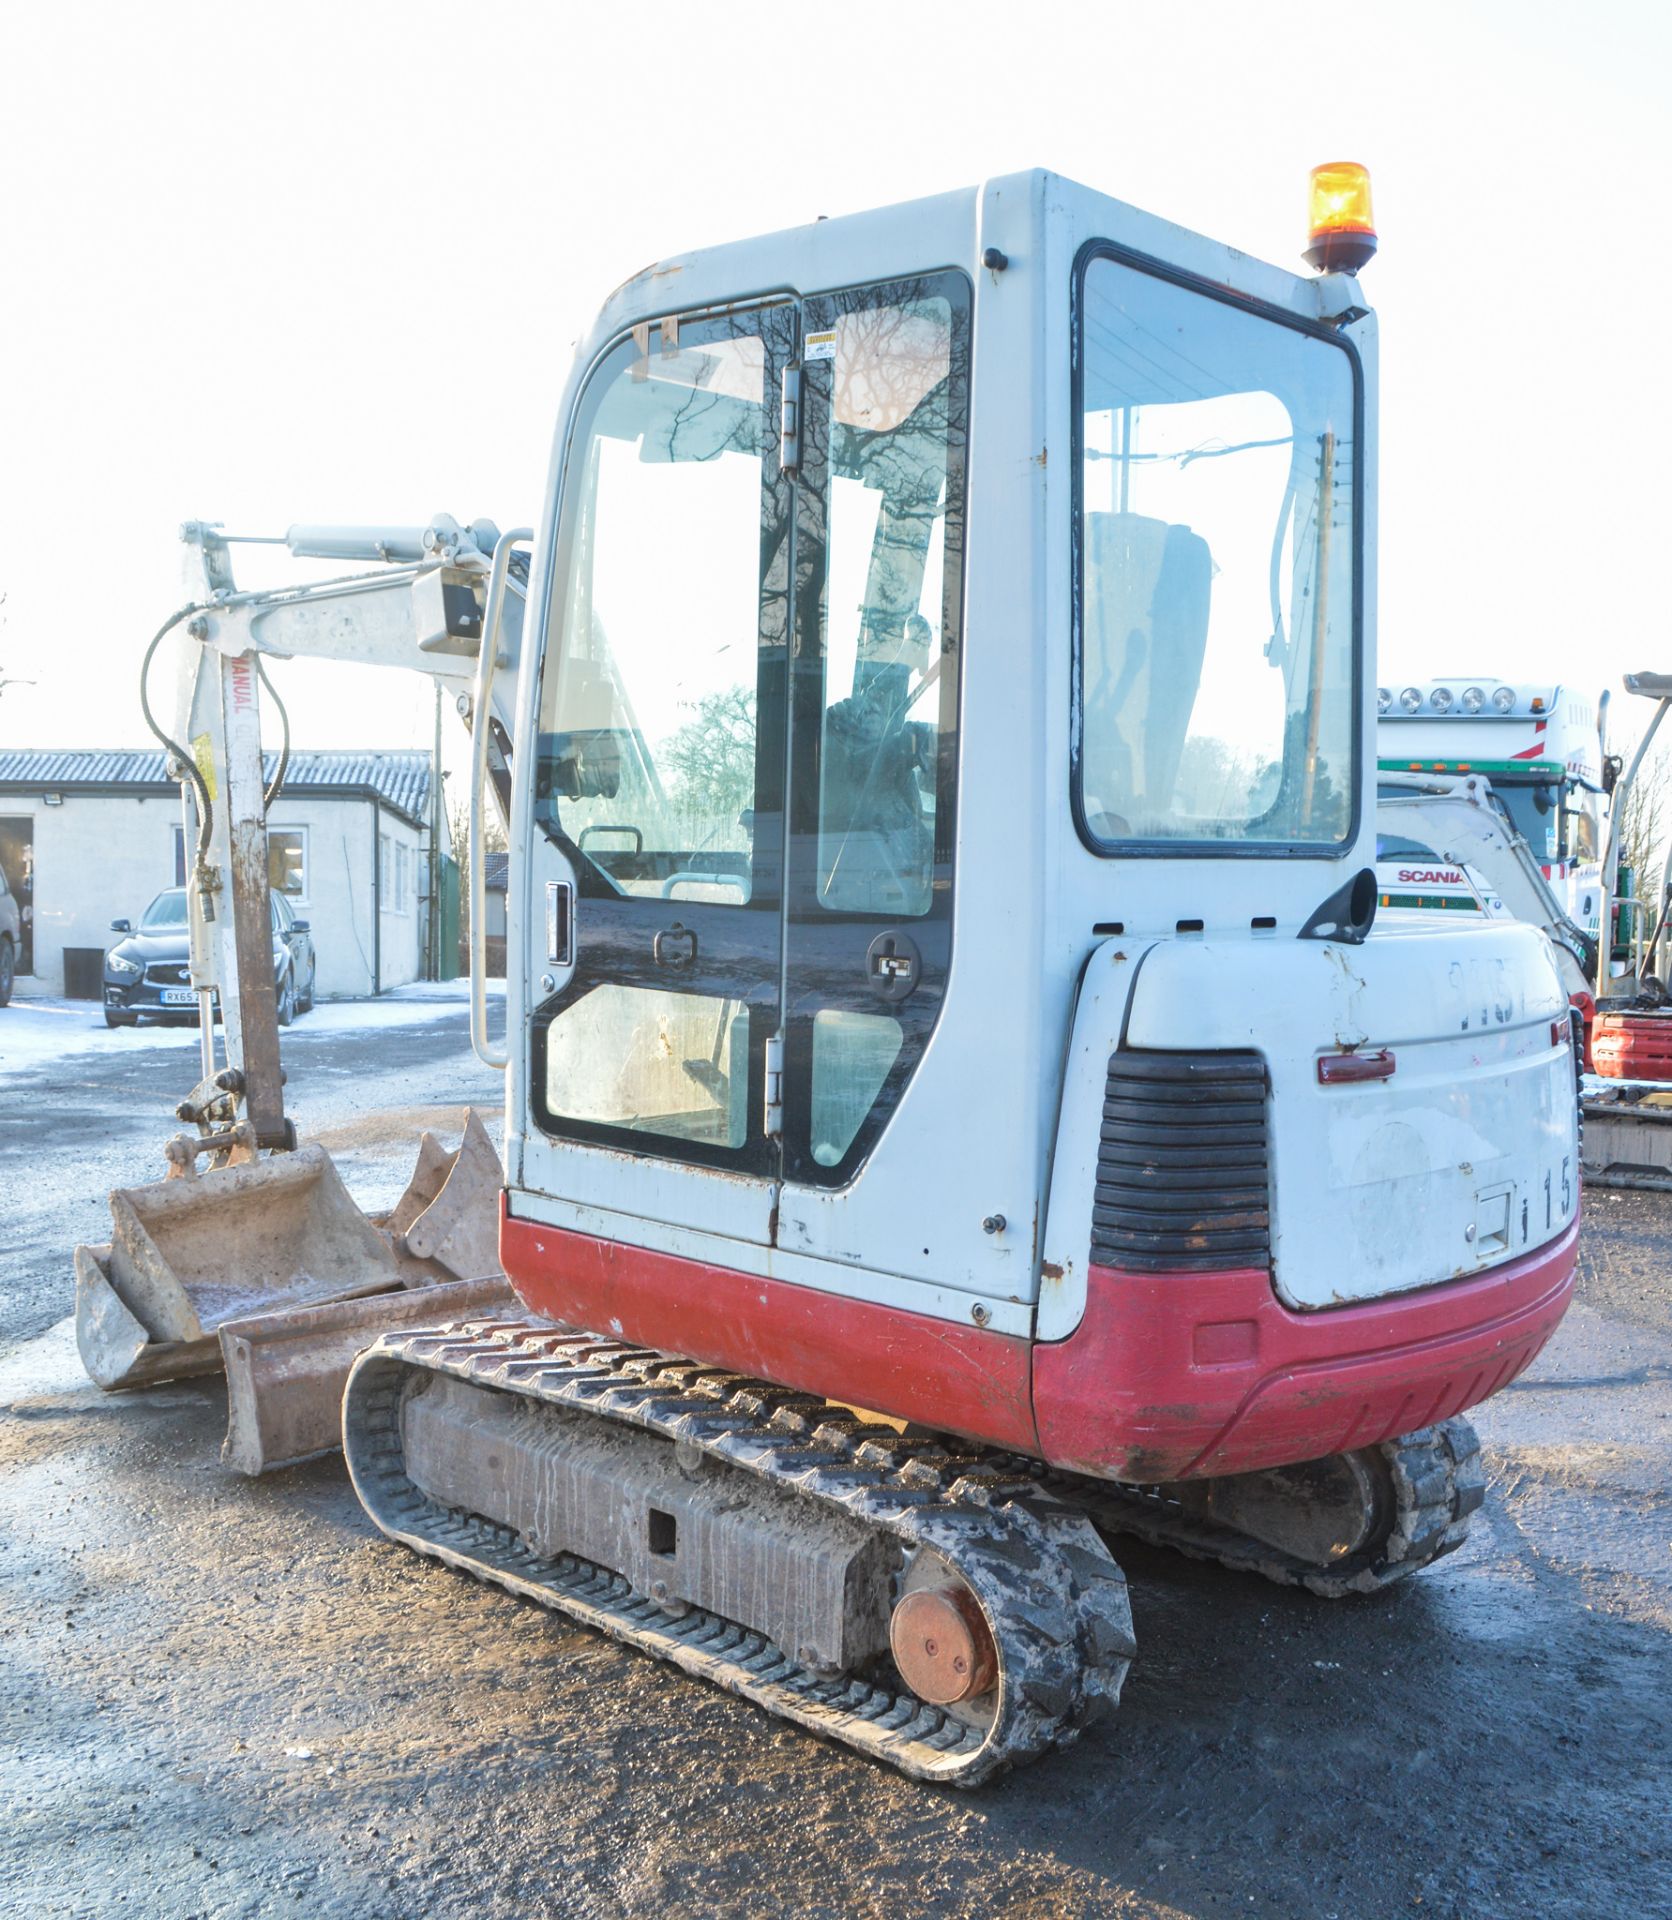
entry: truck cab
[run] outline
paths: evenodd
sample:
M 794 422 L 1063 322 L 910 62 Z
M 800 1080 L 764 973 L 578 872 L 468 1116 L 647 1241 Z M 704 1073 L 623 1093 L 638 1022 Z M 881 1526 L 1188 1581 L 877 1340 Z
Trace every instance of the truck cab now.
M 1492 675 L 1463 675 L 1417 684 L 1377 688 L 1377 765 L 1382 773 L 1483 774 L 1571 920 L 1595 939 L 1600 934 L 1603 854 L 1610 790 L 1595 698 L 1564 685 L 1502 682 Z M 1413 841 L 1385 836 L 1378 843 L 1377 874 L 1382 906 L 1393 909 L 1510 917 L 1483 878 Z

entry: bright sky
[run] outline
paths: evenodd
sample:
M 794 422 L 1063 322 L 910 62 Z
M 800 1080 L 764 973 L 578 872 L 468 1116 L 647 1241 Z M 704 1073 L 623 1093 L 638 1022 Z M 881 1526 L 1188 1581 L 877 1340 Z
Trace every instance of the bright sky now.
M 1672 406 L 1658 331 L 1672 304 L 1666 225 L 1672 8 L 1645 3 L 1157 4 L 917 4 L 566 7 L 481 0 L 145 6 L 0 0 L 0 153 L 9 273 L 0 312 L 0 680 L 0 747 L 143 744 L 134 679 L 144 641 L 179 600 L 177 523 L 196 516 L 261 533 L 298 521 L 424 522 L 437 510 L 509 524 L 536 518 L 551 427 L 574 342 L 611 286 L 658 256 L 1044 164 L 1271 260 L 1299 266 L 1308 167 L 1357 157 L 1372 168 L 1382 253 L 1366 273 L 1382 335 L 1381 679 L 1455 670 L 1615 685 L 1631 667 L 1672 668 L 1656 552 L 1665 555 Z M 302 747 L 428 744 L 428 683 L 291 664 L 277 669 Z

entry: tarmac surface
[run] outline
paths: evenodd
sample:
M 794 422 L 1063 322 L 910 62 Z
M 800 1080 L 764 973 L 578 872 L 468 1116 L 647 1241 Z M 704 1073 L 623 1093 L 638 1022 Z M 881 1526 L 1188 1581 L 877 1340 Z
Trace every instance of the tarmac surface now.
M 921 1787 L 772 1721 L 752 1708 L 387 1543 L 364 1518 L 335 1458 L 249 1483 L 219 1465 L 225 1393 L 217 1381 L 107 1397 L 85 1381 L 70 1332 L 72 1243 L 107 1238 L 106 1189 L 158 1177 L 173 1104 L 195 1079 L 196 1040 L 79 1050 L 70 1022 L 61 1059 L 0 1066 L 0 1909 L 13 1916 L 257 1916 L 794 1916 L 799 1920 L 948 1915 L 1284 1916 L 1284 1920 L 1672 1915 L 1672 1199 L 1587 1194 L 1578 1304 L 1533 1373 L 1479 1413 L 1491 1488 L 1463 1551 L 1390 1595 L 1334 1605 L 1124 1543 L 1139 1647 L 1118 1718 L 1069 1751 L 974 1795 Z M 298 1024 L 284 1038 L 291 1104 L 305 1135 L 326 1140 L 363 1205 L 387 1204 L 402 1187 L 419 1124 L 456 1136 L 462 1105 L 499 1097 L 469 1053 L 463 1007 L 403 1027 Z

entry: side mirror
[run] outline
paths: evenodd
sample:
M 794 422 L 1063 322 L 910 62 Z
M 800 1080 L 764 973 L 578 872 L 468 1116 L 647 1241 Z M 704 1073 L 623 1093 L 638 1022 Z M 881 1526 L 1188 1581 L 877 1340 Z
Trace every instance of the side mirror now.
M 131 922 L 127 919 L 114 919 L 110 924 L 110 931 L 124 934 L 132 932 Z
M 306 932 L 310 931 L 310 922 L 303 919 L 295 919 L 292 923 L 292 931 L 297 932 Z

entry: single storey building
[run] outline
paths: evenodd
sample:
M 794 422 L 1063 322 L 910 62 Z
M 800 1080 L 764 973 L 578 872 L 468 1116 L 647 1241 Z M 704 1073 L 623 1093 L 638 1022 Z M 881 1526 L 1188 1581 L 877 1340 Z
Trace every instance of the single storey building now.
M 97 972 L 115 917 L 135 920 L 158 891 L 186 882 L 191 863 L 179 788 L 167 776 L 162 751 L 0 750 L 0 864 L 24 914 L 23 951 L 18 957 L 18 995 L 100 994 Z M 269 815 L 269 878 L 313 932 L 320 997 L 364 996 L 418 979 L 425 974 L 429 940 L 431 759 L 422 751 L 293 753 Z

